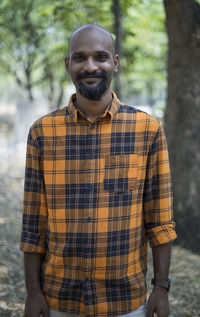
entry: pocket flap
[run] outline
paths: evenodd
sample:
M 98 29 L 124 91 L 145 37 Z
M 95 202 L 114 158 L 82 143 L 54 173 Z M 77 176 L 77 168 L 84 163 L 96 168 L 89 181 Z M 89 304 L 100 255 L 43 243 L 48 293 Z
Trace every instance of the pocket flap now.
M 122 192 L 130 189 L 135 187 L 137 178 L 138 164 L 138 159 L 136 154 L 132 154 L 128 155 L 123 155 L 109 156 L 105 157 L 105 167 L 104 188 L 105 190 Z

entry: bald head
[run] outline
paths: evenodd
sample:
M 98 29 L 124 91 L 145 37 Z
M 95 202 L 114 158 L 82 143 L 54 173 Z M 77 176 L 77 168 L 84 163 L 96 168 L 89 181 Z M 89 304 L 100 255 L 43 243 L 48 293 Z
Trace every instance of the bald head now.
M 89 34 L 94 36 L 98 39 L 99 38 L 101 38 L 101 40 L 105 41 L 109 44 L 113 57 L 115 54 L 115 48 L 114 41 L 112 36 L 107 30 L 96 24 L 87 24 L 83 26 L 74 31 L 71 36 L 69 40 L 69 45 L 68 49 L 69 55 L 70 57 L 72 49 L 78 40 L 79 42 L 80 40 L 80 38 L 87 38 Z
M 109 32 L 96 24 L 87 24 L 76 30 L 72 35 L 69 42 L 69 55 L 65 59 L 66 69 L 72 80 L 76 88 L 77 93 L 87 99 L 99 101 L 104 95 L 109 94 L 110 97 L 110 85 L 113 75 L 118 69 L 118 55 L 115 55 L 114 44 L 113 38 Z

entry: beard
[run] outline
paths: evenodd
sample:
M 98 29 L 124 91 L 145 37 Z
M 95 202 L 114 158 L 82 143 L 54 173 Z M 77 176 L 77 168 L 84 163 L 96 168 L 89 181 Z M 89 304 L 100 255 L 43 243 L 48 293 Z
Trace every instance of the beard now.
M 85 72 L 81 72 L 77 74 L 76 79 L 77 87 L 81 95 L 86 98 L 90 100 L 92 100 L 99 101 L 105 92 L 107 88 L 109 83 L 107 75 L 105 71 L 91 73 Z M 94 86 L 95 87 L 90 87 L 90 86 L 83 83 L 80 79 L 84 79 L 82 78 L 102 78 L 101 82 Z

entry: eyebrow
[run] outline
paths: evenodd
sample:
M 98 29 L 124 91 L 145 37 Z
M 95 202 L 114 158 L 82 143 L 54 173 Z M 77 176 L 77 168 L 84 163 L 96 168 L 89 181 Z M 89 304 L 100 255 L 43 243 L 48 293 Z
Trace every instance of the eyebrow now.
M 103 55 L 104 54 L 109 56 L 110 54 L 108 51 L 104 50 L 101 50 L 93 52 L 98 55 L 98 54 L 102 54 Z M 76 55 L 83 55 L 86 53 L 83 51 L 76 51 L 74 52 L 73 52 L 71 56 Z

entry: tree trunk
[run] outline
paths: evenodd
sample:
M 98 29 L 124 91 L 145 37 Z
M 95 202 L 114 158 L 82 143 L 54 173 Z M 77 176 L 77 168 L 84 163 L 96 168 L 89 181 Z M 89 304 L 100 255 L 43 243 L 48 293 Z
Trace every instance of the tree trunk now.
M 166 131 L 168 142 L 174 188 L 174 196 L 175 218 L 177 225 L 177 232 L 178 236 L 177 243 L 196 252 L 200 252 L 200 184 L 200 7 L 195 0 L 164 0 L 166 15 L 166 20 L 169 42 L 168 65 L 168 92 L 167 109 L 165 119 Z
M 64 95 L 63 83 L 61 83 L 60 88 L 59 94 L 57 100 L 57 104 L 56 102 L 57 109 L 61 108 L 59 107 L 63 105 L 62 104 Z
M 28 95 L 30 101 L 33 101 L 34 97 L 33 99 L 32 89 L 31 76 L 31 67 L 29 63 L 26 68 L 24 70 L 26 77 L 26 85 L 25 85 Z
M 114 26 L 116 38 L 115 43 L 115 50 L 116 54 L 118 54 L 121 59 L 122 55 L 122 34 L 121 17 L 121 13 L 120 0 L 113 0 L 113 4 L 114 22 Z M 119 99 L 121 98 L 120 83 L 120 65 L 117 73 L 115 73 L 114 78 L 114 88 L 117 95 Z

